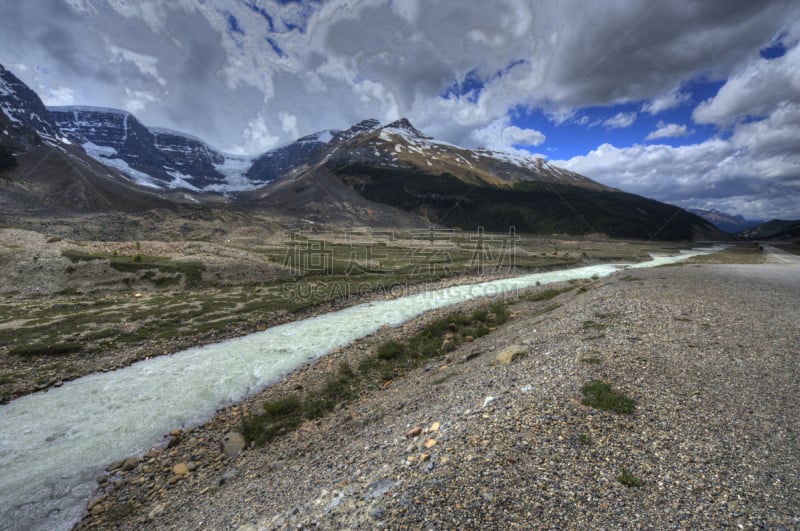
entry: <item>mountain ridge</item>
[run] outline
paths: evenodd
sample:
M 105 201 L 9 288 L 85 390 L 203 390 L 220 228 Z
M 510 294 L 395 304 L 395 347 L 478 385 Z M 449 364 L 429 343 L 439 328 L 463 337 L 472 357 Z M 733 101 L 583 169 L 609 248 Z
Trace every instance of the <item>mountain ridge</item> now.
M 224 154 L 195 136 L 164 128 L 144 126 L 134 114 L 123 110 L 83 106 L 45 108 L 39 97 L 5 69 L 0 70 L 1 144 L 14 153 L 21 166 L 11 174 L 11 185 L 0 198 L 6 213 L 61 213 L 124 212 L 164 209 L 177 215 L 211 220 L 231 214 L 269 218 L 291 224 L 300 221 L 330 226 L 421 227 L 433 225 L 506 231 L 510 227 L 534 233 L 598 234 L 645 239 L 685 239 L 726 237 L 701 218 L 670 205 L 620 191 L 539 159 L 481 149 L 468 149 L 429 137 L 404 118 L 383 125 L 376 119 L 366 119 L 344 130 L 321 130 L 254 157 Z M 34 115 L 33 121 L 24 122 L 21 117 Z
M 394 163 L 407 164 L 426 164 L 435 173 L 451 173 L 468 182 L 491 184 L 513 183 L 524 180 L 568 181 L 572 184 L 600 189 L 610 189 L 579 174 L 552 165 L 543 160 L 483 149 L 470 149 L 434 139 L 414 127 L 406 117 L 384 125 L 374 119 L 366 119 L 345 130 L 324 130 L 306 135 L 291 142 L 257 155 L 243 156 L 227 154 L 194 135 L 167 128 L 143 125 L 132 112 L 118 109 L 80 105 L 76 106 L 48 107 L 60 130 L 82 145 L 91 156 L 124 172 L 141 185 L 162 188 L 183 188 L 198 192 L 237 193 L 258 188 L 283 177 L 304 166 L 310 167 L 324 159 L 340 160 L 357 155 L 390 166 Z M 159 138 L 169 139 L 165 145 L 159 144 Z M 190 150 L 194 156 L 184 156 Z
M 764 222 L 763 220 L 749 220 L 740 215 L 734 215 L 720 211 L 716 209 L 708 209 L 690 208 L 686 210 L 697 215 L 710 222 L 725 232 L 731 234 L 736 234 L 751 228 Z
M 800 220 L 788 220 L 774 219 L 766 222 L 760 223 L 741 232 L 737 236 L 744 239 L 757 240 L 761 239 L 768 240 L 795 240 L 800 239 Z

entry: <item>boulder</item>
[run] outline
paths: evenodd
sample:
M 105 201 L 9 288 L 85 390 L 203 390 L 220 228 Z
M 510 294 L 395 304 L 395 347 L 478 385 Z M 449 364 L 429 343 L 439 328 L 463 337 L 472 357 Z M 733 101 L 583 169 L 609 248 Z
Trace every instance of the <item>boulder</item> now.
M 138 465 L 139 461 L 138 457 L 130 457 L 125 460 L 122 465 L 121 469 L 126 472 L 134 469 Z
M 522 358 L 528 354 L 528 348 L 523 345 L 513 345 L 508 347 L 507 347 L 499 352 L 496 357 L 496 361 L 501 364 L 505 365 L 509 364 L 518 359 Z
M 232 431 L 225 434 L 222 440 L 222 444 L 221 444 L 223 453 L 229 457 L 234 457 L 246 448 L 246 442 L 244 436 L 238 432 Z

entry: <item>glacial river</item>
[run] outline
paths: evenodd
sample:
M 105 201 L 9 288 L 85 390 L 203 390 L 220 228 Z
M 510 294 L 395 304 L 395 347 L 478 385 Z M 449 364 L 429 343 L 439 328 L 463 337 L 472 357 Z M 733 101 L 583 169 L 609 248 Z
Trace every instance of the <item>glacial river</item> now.
M 111 462 L 143 452 L 162 441 L 165 433 L 174 428 L 196 425 L 212 417 L 218 408 L 240 401 L 279 380 L 303 364 L 386 326 L 396 326 L 425 312 L 465 301 L 559 281 L 607 276 L 623 268 L 652 267 L 676 262 L 717 249 L 702 249 L 631 265 L 615 264 L 596 265 L 429 291 L 392 300 L 366 303 L 319 316 L 277 326 L 258 333 L 139 362 L 117 371 L 88 375 L 48 391 L 25 396 L 0 407 L 0 526 L 4 529 L 69 529 L 81 518 L 100 472 Z

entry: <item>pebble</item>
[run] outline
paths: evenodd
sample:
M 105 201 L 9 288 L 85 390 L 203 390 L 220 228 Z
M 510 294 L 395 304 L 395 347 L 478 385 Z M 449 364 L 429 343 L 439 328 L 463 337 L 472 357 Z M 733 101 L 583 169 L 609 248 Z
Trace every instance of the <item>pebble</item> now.
M 133 456 L 125 459 L 121 466 L 122 471 L 127 472 L 133 470 L 138 465 L 139 461 L 138 457 Z
M 405 438 L 411 438 L 419 436 L 422 432 L 423 431 L 421 427 L 414 427 L 406 432 L 405 436 L 407 437 Z

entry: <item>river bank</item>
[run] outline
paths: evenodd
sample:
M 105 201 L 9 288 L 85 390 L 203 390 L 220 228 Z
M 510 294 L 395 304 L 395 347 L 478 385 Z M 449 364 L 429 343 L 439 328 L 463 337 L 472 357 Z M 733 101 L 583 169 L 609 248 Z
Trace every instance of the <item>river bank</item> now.
M 384 325 L 396 327 L 425 312 L 503 293 L 509 294 L 542 284 L 572 280 L 598 279 L 618 271 L 621 266 L 602 264 L 433 290 L 388 300 L 353 306 L 339 311 L 270 328 L 262 332 L 143 361 L 117 371 L 89 375 L 46 393 L 30 394 L 3 407 L 0 419 L 0 432 L 16 435 L 1 441 L 0 464 L 5 473 L 0 481 L 0 513 L 5 521 L 15 521 L 20 529 L 49 529 L 70 527 L 82 514 L 85 501 L 94 488 L 98 465 L 140 454 L 176 426 L 193 426 L 209 420 L 221 406 L 239 403 L 319 357 L 378 331 Z M 652 267 L 680 261 L 709 252 L 698 251 L 675 256 L 662 256 L 629 268 Z M 191 468 L 186 462 L 172 471 L 183 477 Z M 136 467 L 136 460 L 122 466 L 126 470 Z M 489 333 L 475 329 L 475 338 Z M 39 511 L 31 513 L 27 507 L 36 506 Z M 98 513 L 104 506 L 91 506 Z
M 284 392 L 316 385 L 342 362 L 355 364 L 385 339 L 407 337 L 437 315 L 481 304 L 474 301 L 426 315 L 395 329 L 385 328 L 305 367 L 243 404 L 221 410 L 210 423 L 172 436 L 160 447 L 100 480 L 104 487 L 79 528 L 161 529 L 322 527 L 332 528 L 596 526 L 621 527 L 693 527 L 735 525 L 794 528 L 800 525 L 798 503 L 798 365 L 800 284 L 796 265 L 696 265 L 624 271 L 548 301 L 522 301 L 511 306 L 512 320 L 500 328 L 330 414 L 266 445 L 229 456 L 220 451 L 225 435 L 237 427 L 243 415 Z M 606 381 L 638 402 L 632 416 L 603 412 L 581 405 L 581 386 L 594 379 Z M 508 365 L 496 363 L 496 353 L 514 344 L 528 355 Z M 618 482 L 623 470 L 642 484 L 636 488 Z
M 402 296 L 454 286 L 506 278 L 511 275 L 489 274 L 460 274 L 438 280 L 387 286 L 362 292 L 358 291 L 295 311 L 272 311 L 256 317 L 246 316 L 230 326 L 210 327 L 207 331 L 189 336 L 151 338 L 139 344 L 124 348 L 108 349 L 102 355 L 90 356 L 73 355 L 70 359 L 71 372 L 68 378 L 55 373 L 30 370 L 31 361 L 25 357 L 8 355 L 0 357 L 0 369 L 4 374 L 14 374 L 15 388 L 12 392 L 0 393 L 0 405 L 28 394 L 62 386 L 66 382 L 94 373 L 114 371 L 129 366 L 138 361 L 166 355 L 193 347 L 216 343 L 262 331 L 275 326 L 332 312 L 367 302 L 393 299 Z M 147 304 L 149 299 L 159 297 L 158 294 L 142 294 L 137 302 Z M 560 266 L 541 270 L 559 270 L 568 266 Z M 201 293 L 194 296 L 201 299 L 205 294 Z

